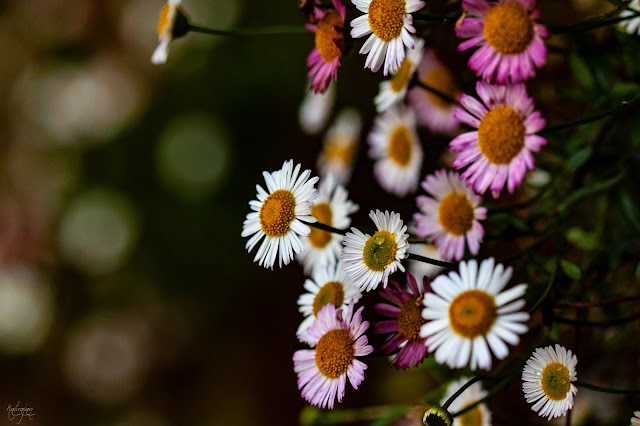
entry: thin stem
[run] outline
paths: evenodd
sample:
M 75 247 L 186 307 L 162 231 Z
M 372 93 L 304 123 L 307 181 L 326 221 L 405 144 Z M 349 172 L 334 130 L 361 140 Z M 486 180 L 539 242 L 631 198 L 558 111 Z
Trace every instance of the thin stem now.
M 550 292 L 554 284 L 558 268 L 560 262 L 560 258 L 556 256 L 556 259 L 553 265 L 550 278 L 544 292 L 534 305 L 527 311 L 531 314 L 537 310 L 538 308 L 544 301 Z
M 599 307 L 623 303 L 638 300 L 640 300 L 640 294 L 636 294 L 638 295 L 602 300 L 590 302 L 559 302 L 555 303 L 554 308 L 558 309 L 561 308 L 566 308 L 583 309 Z
M 541 135 L 553 133 L 570 128 L 586 124 L 603 119 L 631 106 L 639 100 L 640 100 L 640 96 L 637 96 L 627 101 L 624 101 L 614 108 L 596 114 L 572 121 L 549 126 L 547 126 L 537 133 Z
M 467 406 L 463 409 L 457 412 L 451 414 L 452 418 L 454 418 L 464 414 L 473 409 L 480 404 L 488 400 L 503 390 L 511 381 L 515 377 L 515 373 L 503 380 L 490 391 L 486 396 L 471 404 Z
M 422 13 L 412 13 L 413 21 L 430 22 L 446 24 L 456 24 L 458 17 L 450 17 L 446 16 L 434 15 Z
M 416 73 L 413 77 L 408 87 L 413 87 L 417 86 L 437 96 L 446 102 L 455 105 L 460 105 L 458 100 L 451 97 L 437 89 L 426 84 L 419 80 Z
M 529 246 L 522 250 L 510 256 L 499 261 L 499 263 L 506 264 L 511 262 L 532 251 L 546 242 L 554 233 L 556 229 L 551 229 L 546 232 L 537 240 Z
M 300 220 L 303 224 L 316 228 L 323 231 L 344 235 L 348 232 L 348 230 L 344 230 L 332 227 L 328 225 L 318 222 L 313 222 L 313 223 Z
M 442 406 L 443 409 L 448 410 L 448 407 L 468 388 L 475 383 L 482 380 L 500 380 L 500 378 L 496 378 L 487 376 L 476 376 L 471 379 L 464 384 L 458 391 L 449 397 Z
M 640 312 L 626 317 L 605 321 L 596 321 L 576 320 L 568 318 L 554 316 L 553 320 L 559 323 L 570 325 L 592 327 L 606 327 L 615 326 L 636 320 L 640 318 Z
M 640 16 L 638 13 L 633 13 L 627 16 L 608 19 L 603 19 L 599 17 L 576 24 L 556 26 L 548 25 L 547 28 L 550 34 L 555 34 L 553 35 L 571 33 L 581 31 L 586 31 L 597 28 L 608 26 Z M 617 13 L 619 12 L 617 10 L 601 16 L 605 16 Z
M 627 394 L 629 395 L 640 394 L 640 389 L 616 389 L 606 388 L 586 383 L 580 381 L 576 381 L 571 383 L 575 384 L 573 385 L 580 387 L 596 391 L 605 393 L 620 394 Z
M 449 268 L 453 268 L 457 266 L 457 264 L 439 260 L 426 257 L 418 255 L 413 253 L 409 253 L 407 259 L 412 260 L 421 261 L 421 262 L 438 266 Z
M 205 34 L 219 36 L 243 36 L 266 35 L 276 35 L 299 34 L 312 34 L 309 30 L 302 26 L 273 26 L 257 28 L 230 30 L 214 29 L 192 24 L 189 24 L 189 31 Z

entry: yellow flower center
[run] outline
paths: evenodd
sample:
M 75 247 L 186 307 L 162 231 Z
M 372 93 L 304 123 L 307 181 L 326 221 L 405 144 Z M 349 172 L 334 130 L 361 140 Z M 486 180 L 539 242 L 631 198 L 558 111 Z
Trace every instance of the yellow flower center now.
M 448 70 L 443 67 L 437 67 L 432 71 L 422 83 L 434 88 L 452 98 L 457 98 L 457 88 L 453 78 Z M 450 104 L 438 96 L 430 92 L 426 92 L 431 103 L 438 107 L 443 108 L 451 107 L 451 104 Z
M 331 379 L 335 379 L 346 373 L 349 367 L 355 358 L 355 350 L 353 346 L 354 341 L 350 334 L 348 329 L 336 329 L 329 331 L 321 337 L 315 348 L 315 363 L 320 373 L 326 377 Z
M 514 157 L 521 151 L 524 146 L 525 136 L 525 128 L 523 120 L 517 112 L 510 106 L 499 106 L 492 109 L 482 118 L 478 131 L 478 137 L 479 147 L 483 155 L 491 162 L 495 164 L 509 164 Z
M 497 5 L 491 8 L 488 12 L 485 19 L 483 31 L 485 39 L 497 52 L 504 54 L 518 54 L 526 50 L 534 36 L 534 25 L 527 10 L 514 1 Z
M 422 307 L 423 296 L 418 296 L 408 300 L 402 307 L 398 319 L 398 332 L 409 342 L 419 342 L 423 340 L 420 336 L 420 329 L 427 321 L 421 316 L 423 305 Z
M 329 303 L 333 304 L 337 309 L 344 303 L 344 291 L 342 282 L 332 281 L 323 285 L 315 296 L 313 303 L 313 313 L 317 318 L 317 313 L 326 305 Z
M 349 141 L 339 137 L 334 137 L 334 139 L 328 140 L 323 149 L 323 154 L 329 158 L 335 160 L 340 161 L 347 166 L 353 165 L 357 148 L 357 141 Z
M 157 28 L 157 32 L 159 36 L 163 35 L 169 23 L 169 14 L 170 8 L 169 4 L 165 4 L 162 8 L 160 13 L 159 20 Z
M 259 213 L 259 217 L 262 230 L 269 237 L 277 237 L 285 235 L 290 229 L 290 225 L 295 217 L 295 199 L 292 193 L 286 190 L 277 190 L 268 196 L 264 202 Z
M 474 209 L 467 197 L 461 193 L 453 192 L 443 198 L 440 203 L 438 210 L 438 219 L 445 231 L 452 235 L 461 236 L 466 234 L 472 228 L 474 217 Z
M 375 271 L 384 271 L 385 268 L 393 262 L 396 256 L 397 249 L 397 245 L 395 241 L 395 234 L 392 234 L 384 230 L 380 230 L 367 240 L 363 252 L 363 258 L 364 262 L 369 269 Z
M 405 0 L 372 0 L 369 6 L 368 13 L 368 20 L 371 31 L 375 34 L 377 38 L 384 42 L 388 42 L 400 35 L 404 25 L 404 17 L 406 13 L 406 4 Z
M 344 35 L 335 28 L 343 26 L 343 21 L 340 15 L 337 11 L 333 10 L 326 14 L 318 24 L 315 34 L 315 45 L 321 57 L 327 63 L 331 63 L 343 53 L 341 47 L 335 42 L 337 41 L 341 44 Z
M 570 376 L 568 368 L 560 362 L 554 362 L 547 364 L 542 373 L 541 382 L 542 390 L 549 399 L 554 400 L 564 400 L 570 389 Z
M 483 421 L 482 412 L 479 405 L 463 414 L 460 418 L 460 426 L 482 426 L 483 424 L 482 419 Z M 470 403 L 466 406 L 471 405 Z
M 412 62 L 410 59 L 406 58 L 402 65 L 398 70 L 392 77 L 390 81 L 390 87 L 393 92 L 398 93 L 408 86 L 410 80 L 412 76 L 411 74 Z
M 315 217 L 319 222 L 331 226 L 332 224 L 332 211 L 331 206 L 327 203 L 323 203 L 312 206 L 311 215 Z M 317 248 L 324 248 L 331 240 L 331 233 L 314 228 L 311 228 L 309 239 L 311 245 Z
M 452 330 L 457 334 L 468 339 L 473 339 L 479 336 L 484 336 L 489 332 L 497 317 L 497 310 L 494 298 L 486 292 L 479 290 L 468 290 L 458 295 L 451 303 L 449 310 L 449 318 Z
M 388 154 L 390 158 L 400 166 L 406 166 L 411 159 L 412 147 L 411 137 L 407 128 L 403 126 L 398 126 L 393 131 L 390 138 L 389 149 Z

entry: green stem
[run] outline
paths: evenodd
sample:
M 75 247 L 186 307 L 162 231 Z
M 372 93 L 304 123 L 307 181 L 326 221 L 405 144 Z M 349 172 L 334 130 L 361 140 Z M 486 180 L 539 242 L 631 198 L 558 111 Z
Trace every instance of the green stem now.
M 412 79 L 409 84 L 409 88 L 417 86 L 437 96 L 446 102 L 453 105 L 460 105 L 458 100 L 455 99 L 442 92 L 439 90 L 424 83 L 418 79 L 417 73 L 415 73 Z
M 555 281 L 556 276 L 559 264 L 560 264 L 560 257 L 558 256 L 555 261 L 552 268 L 551 275 L 546 288 L 542 295 L 536 302 L 528 311 L 531 314 L 537 310 L 538 308 L 544 301 L 550 292 L 552 288 Z
M 452 418 L 454 418 L 462 415 L 473 409 L 480 404 L 488 400 L 500 392 L 516 377 L 515 373 L 510 376 L 504 379 L 489 392 L 486 396 L 471 404 L 467 406 L 463 409 L 457 412 L 451 414 Z
M 188 31 L 217 36 L 244 36 L 267 35 L 308 34 L 312 34 L 309 30 L 301 26 L 275 26 L 255 28 L 227 30 L 211 28 L 190 24 L 189 23 Z
M 448 410 L 448 407 L 467 389 L 476 382 L 484 380 L 501 380 L 496 378 L 487 376 L 476 376 L 471 379 L 464 384 L 461 388 L 448 398 L 442 406 L 443 409 Z
M 572 383 L 576 386 L 592 390 L 599 392 L 617 394 L 627 394 L 629 395 L 640 394 L 640 389 L 616 389 L 606 388 L 586 383 L 580 381 L 576 381 Z
M 343 235 L 347 235 L 345 234 L 349 231 L 347 230 L 346 230 L 335 228 L 325 224 L 318 222 L 308 222 L 301 220 L 300 220 L 303 224 L 316 228 L 320 230 L 328 232 Z
M 534 250 L 538 247 L 545 243 L 555 232 L 555 228 L 548 230 L 537 240 L 529 246 L 522 250 L 510 256 L 499 261 L 498 263 L 507 264 Z
M 420 261 L 424 263 L 430 264 L 447 268 L 453 268 L 457 266 L 457 264 L 439 260 L 426 257 L 422 256 L 412 253 L 408 253 L 407 260 L 413 260 Z
M 412 16 L 414 21 L 439 23 L 446 24 L 456 24 L 458 18 L 454 17 L 435 15 L 428 14 L 422 13 L 413 13 Z
M 583 309 L 599 307 L 623 303 L 638 300 L 640 300 L 640 294 L 637 295 L 603 300 L 588 302 L 557 302 L 554 306 L 554 308 L 562 308 Z
M 596 321 L 576 320 L 568 318 L 554 316 L 553 320 L 559 323 L 570 325 L 592 327 L 608 327 L 620 325 L 629 322 L 640 319 L 640 313 L 636 313 L 629 316 L 612 320 L 602 321 Z
M 549 126 L 547 126 L 537 133 L 543 135 L 553 133 L 570 128 L 575 127 L 597 121 L 612 115 L 631 106 L 639 100 L 640 100 L 640 96 L 637 96 L 629 100 L 621 102 L 619 105 L 613 108 L 596 114 L 572 121 Z

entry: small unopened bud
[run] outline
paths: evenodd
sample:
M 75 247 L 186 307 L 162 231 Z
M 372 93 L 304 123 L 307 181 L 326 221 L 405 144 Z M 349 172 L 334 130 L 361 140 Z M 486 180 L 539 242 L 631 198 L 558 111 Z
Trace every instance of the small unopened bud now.
M 448 411 L 441 407 L 437 406 L 433 406 L 424 412 L 423 419 L 423 424 L 426 426 L 451 426 L 452 422 L 452 418 Z

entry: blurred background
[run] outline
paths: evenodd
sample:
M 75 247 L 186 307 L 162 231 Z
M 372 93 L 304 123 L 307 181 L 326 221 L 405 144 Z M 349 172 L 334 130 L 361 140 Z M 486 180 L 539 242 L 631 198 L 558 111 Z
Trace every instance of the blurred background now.
M 157 43 L 156 26 L 162 0 L 5 0 L 0 3 L 0 282 L 0 425 L 10 424 L 4 408 L 17 403 L 35 410 L 29 425 L 297 425 L 304 403 L 297 389 L 291 356 L 301 346 L 294 335 L 301 319 L 296 304 L 304 278 L 300 265 L 268 271 L 253 263 L 239 234 L 263 171 L 277 170 L 287 158 L 314 169 L 323 136 L 306 136 L 298 124 L 298 108 L 306 91 L 306 58 L 313 45 L 313 35 L 264 36 L 229 39 L 192 34 L 173 43 L 166 66 L 154 66 L 148 61 Z M 220 28 L 305 24 L 294 0 L 263 2 L 247 0 L 184 0 L 183 7 L 194 23 Z M 440 378 L 421 369 L 399 372 L 385 367 L 385 360 L 373 360 L 361 390 L 348 389 L 344 407 L 418 401 Z M 334 113 L 344 106 L 356 107 L 363 115 L 365 133 L 374 119 L 373 99 L 382 76 L 362 71 L 364 57 L 354 54 L 344 58 Z M 382 193 L 372 176 L 372 166 L 362 147 L 350 191 L 361 208 L 353 223 L 366 223 L 370 208 L 391 208 L 410 217 L 414 199 L 400 200 Z M 553 99 L 555 86 L 568 79 L 565 61 L 550 61 L 535 89 L 543 100 Z M 433 170 L 446 150 L 448 139 L 424 133 L 425 170 Z M 605 0 L 562 5 L 557 17 L 570 10 L 577 17 L 592 16 L 607 8 Z M 455 52 L 456 40 L 443 28 L 433 33 L 433 42 L 440 52 Z M 464 87 L 473 87 L 474 76 L 465 70 L 466 55 L 455 53 L 446 62 L 460 71 Z M 561 118 L 573 118 L 566 105 L 542 104 L 543 112 L 562 111 Z M 529 410 L 521 396 L 516 394 L 516 411 Z M 367 307 L 378 300 L 372 293 L 363 298 Z M 439 1 L 434 8 L 447 11 L 447 2 Z

